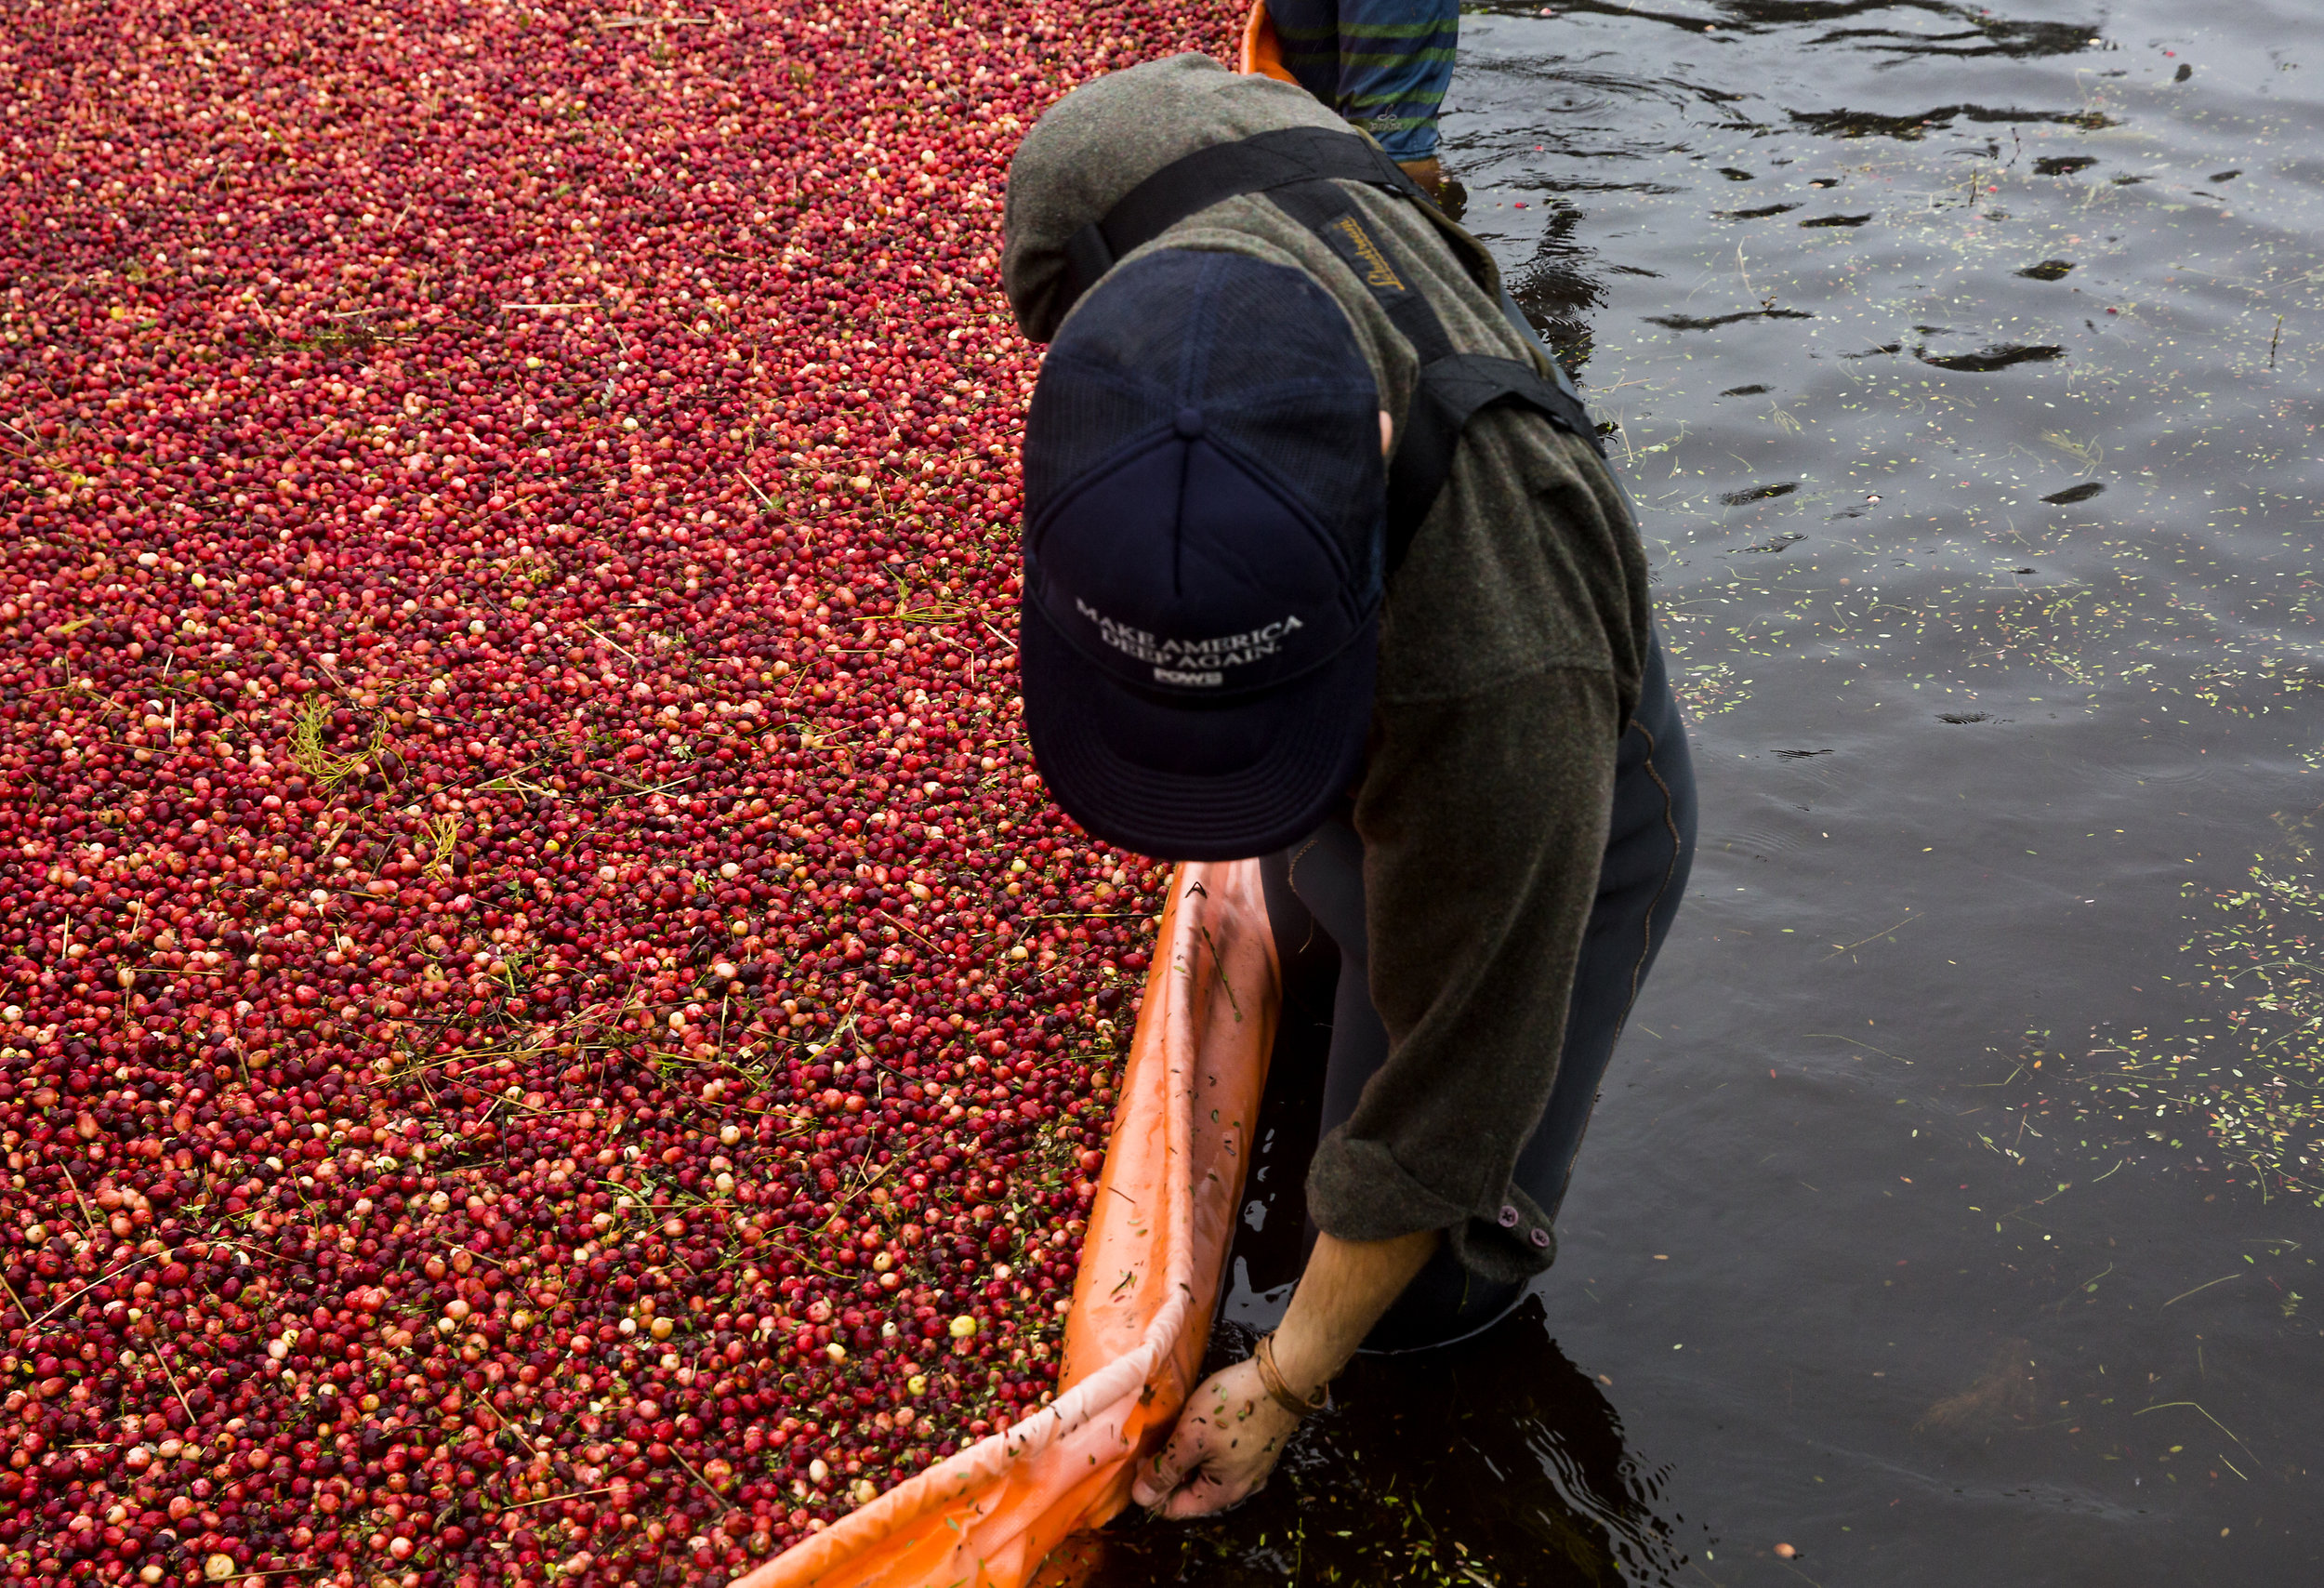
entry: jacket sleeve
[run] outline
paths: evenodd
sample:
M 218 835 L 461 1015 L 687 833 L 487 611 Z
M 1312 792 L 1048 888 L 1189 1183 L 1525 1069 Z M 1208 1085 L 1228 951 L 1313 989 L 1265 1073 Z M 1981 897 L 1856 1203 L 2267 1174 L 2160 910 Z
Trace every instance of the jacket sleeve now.
M 1320 1144 L 1307 1176 L 1308 1203 L 1319 1227 L 1345 1240 L 1374 1240 L 1442 1228 L 1465 1266 L 1487 1278 L 1524 1279 L 1548 1266 L 1554 1251 L 1545 1211 L 1511 1183 L 1518 1154 L 1541 1118 L 1556 1074 L 1573 982 L 1607 836 L 1622 706 L 1613 674 L 1578 668 L 1551 668 L 1455 698 L 1378 705 L 1374 752 L 1356 802 L 1355 826 L 1364 841 L 1371 993 L 1389 1036 L 1390 1056 L 1367 1085 L 1352 1117 Z

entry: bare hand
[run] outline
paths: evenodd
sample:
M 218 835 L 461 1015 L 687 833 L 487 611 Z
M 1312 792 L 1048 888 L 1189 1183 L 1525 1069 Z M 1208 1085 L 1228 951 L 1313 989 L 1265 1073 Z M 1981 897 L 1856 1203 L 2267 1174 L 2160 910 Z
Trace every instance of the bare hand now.
M 1132 1484 L 1132 1499 L 1157 1514 L 1177 1520 L 1205 1515 L 1237 1503 L 1263 1487 L 1300 1418 L 1269 1396 L 1255 1360 L 1246 1359 L 1212 1376 L 1194 1391 L 1164 1450 L 1141 1467 Z M 1441 1236 L 1433 1229 L 1378 1242 L 1346 1242 L 1321 1233 L 1282 1323 L 1274 1333 L 1274 1359 L 1294 1395 L 1309 1394 L 1330 1379 L 1355 1351 L 1360 1341 L 1434 1251 Z
M 1300 1420 L 1268 1396 L 1255 1362 L 1248 1359 L 1222 1370 L 1195 1390 L 1164 1449 L 1139 1470 L 1130 1497 L 1156 1514 L 1177 1520 L 1205 1515 L 1237 1503 L 1262 1488 Z

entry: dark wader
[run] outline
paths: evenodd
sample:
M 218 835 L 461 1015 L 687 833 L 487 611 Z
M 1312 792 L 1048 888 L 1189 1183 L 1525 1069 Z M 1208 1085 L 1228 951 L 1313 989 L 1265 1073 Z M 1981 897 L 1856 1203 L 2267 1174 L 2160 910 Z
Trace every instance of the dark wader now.
M 1568 1184 L 1574 1161 L 1620 1030 L 1684 895 L 1695 846 L 1697 801 L 1688 748 L 1657 638 L 1651 654 L 1639 705 L 1619 744 L 1609 837 L 1580 953 L 1552 1090 L 1540 1121 L 1519 1156 L 1514 1181 L 1554 1220 Z M 1318 1136 L 1350 1118 L 1364 1087 L 1388 1056 L 1388 1037 L 1369 995 L 1362 842 L 1342 816 L 1328 820 L 1307 839 L 1261 862 L 1269 913 L 1281 963 L 1314 974 L 1339 961 Z M 1527 1287 L 1474 1278 L 1442 1247 L 1365 1341 L 1367 1350 L 1407 1350 L 1446 1343 L 1480 1330 L 1516 1306 Z
M 1450 223 L 1377 145 L 1346 131 L 1301 126 L 1196 151 L 1154 174 L 1067 244 L 1068 296 L 1085 293 L 1122 257 L 1183 218 L 1235 194 L 1261 193 L 1347 258 L 1419 357 L 1420 377 L 1389 470 L 1383 567 L 1393 575 L 1444 484 L 1469 418 L 1488 406 L 1521 405 L 1604 452 L 1578 393 L 1502 290 L 1501 311 L 1540 353 L 1540 364 L 1456 351 L 1426 297 L 1366 269 L 1384 252 L 1333 179 L 1361 181 L 1416 203 L 1462 258 L 1485 263 L 1481 245 Z M 1553 1217 L 1615 1042 L 1683 894 L 1695 843 L 1695 790 L 1686 743 L 1657 638 L 1649 657 L 1639 704 L 1619 745 L 1611 830 L 1579 962 L 1552 1098 L 1516 1165 L 1515 1180 Z M 1318 926 L 1339 961 L 1321 1123 L 1325 1132 L 1350 1117 L 1364 1086 L 1387 1057 L 1388 1039 L 1369 997 L 1361 840 L 1343 818 L 1263 863 L 1271 920 L 1285 964 L 1318 949 Z M 1525 1287 L 1475 1280 L 1443 1248 L 1367 1339 L 1367 1349 L 1412 1349 L 1446 1343 L 1480 1330 L 1517 1304 Z

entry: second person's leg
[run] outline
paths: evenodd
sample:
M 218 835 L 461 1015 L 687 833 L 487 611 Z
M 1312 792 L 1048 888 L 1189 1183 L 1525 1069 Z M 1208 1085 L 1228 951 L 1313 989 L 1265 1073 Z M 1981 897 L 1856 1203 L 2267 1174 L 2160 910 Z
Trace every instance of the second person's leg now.
M 1433 194 L 1443 180 L 1437 159 L 1438 116 L 1456 65 L 1459 25 L 1459 0 L 1265 0 L 1286 67 L 1307 90 L 1352 123 L 1366 129 Z
M 1339 110 L 1340 48 L 1338 27 L 1339 0 L 1266 0 L 1266 12 L 1276 36 L 1282 62 L 1301 86 L 1323 104 Z
M 1459 13 L 1458 0 L 1339 0 L 1338 18 L 1340 60 L 1338 109 L 1346 119 L 1372 133 L 1388 153 L 1433 196 L 1443 184 L 1438 154 L 1440 108 L 1451 83 L 1457 57 Z

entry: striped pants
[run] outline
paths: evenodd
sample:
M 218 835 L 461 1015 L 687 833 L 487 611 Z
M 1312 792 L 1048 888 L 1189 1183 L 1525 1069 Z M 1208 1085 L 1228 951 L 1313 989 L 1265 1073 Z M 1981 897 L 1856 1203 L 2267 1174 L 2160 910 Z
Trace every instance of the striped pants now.
M 1459 0 L 1266 0 L 1267 11 L 1279 42 L 1284 65 L 1311 94 L 1373 136 L 1398 162 L 1417 162 L 1434 154 L 1438 141 L 1437 116 L 1455 66 L 1459 26 Z

